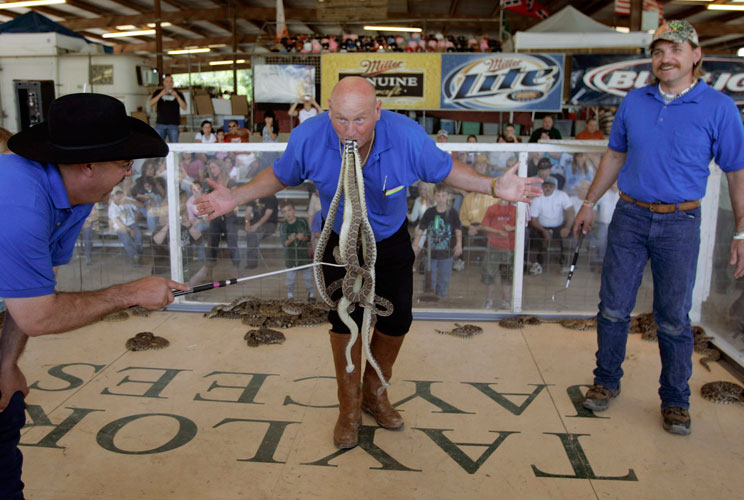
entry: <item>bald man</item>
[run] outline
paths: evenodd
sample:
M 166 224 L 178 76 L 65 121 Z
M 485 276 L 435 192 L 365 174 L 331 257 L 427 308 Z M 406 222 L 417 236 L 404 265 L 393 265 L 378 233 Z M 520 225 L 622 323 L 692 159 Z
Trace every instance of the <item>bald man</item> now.
M 541 195 L 540 179 L 516 177 L 516 165 L 497 180 L 477 173 L 470 167 L 453 159 L 438 148 L 421 126 L 403 115 L 383 110 L 372 85 L 365 78 L 345 77 L 335 87 L 329 101 L 329 111 L 305 121 L 293 131 L 284 154 L 274 162 L 273 168 L 264 170 L 249 183 L 233 190 L 211 183 L 214 191 L 196 201 L 197 212 L 210 219 L 231 211 L 238 205 L 273 194 L 287 186 L 295 186 L 307 179 L 314 181 L 319 193 L 324 221 L 338 183 L 344 140 L 356 140 L 362 160 L 368 215 L 377 243 L 376 294 L 393 302 L 394 313 L 387 317 L 378 317 L 371 342 L 371 350 L 387 380 L 391 378 L 393 365 L 412 321 L 413 253 L 407 228 L 406 188 L 418 180 L 431 183 L 443 182 L 456 188 L 493 195 L 507 200 L 529 202 L 530 198 Z M 338 388 L 339 414 L 333 433 L 334 444 L 341 449 L 357 446 L 362 410 L 372 415 L 380 426 L 394 430 L 403 428 L 403 419 L 389 402 L 386 392 L 378 393 L 381 384 L 369 363 L 363 373 L 360 368 L 361 342 L 357 341 L 352 350 L 355 371 L 347 374 L 344 354 L 349 332 L 334 310 L 328 315 L 332 326 L 330 334 Z M 341 203 L 323 260 L 333 263 L 332 250 L 338 243 L 343 211 Z M 331 283 L 343 276 L 345 270 L 325 267 L 323 271 L 327 283 Z M 361 325 L 362 308 L 357 307 L 352 317 Z M 337 291 L 334 300 L 341 294 Z

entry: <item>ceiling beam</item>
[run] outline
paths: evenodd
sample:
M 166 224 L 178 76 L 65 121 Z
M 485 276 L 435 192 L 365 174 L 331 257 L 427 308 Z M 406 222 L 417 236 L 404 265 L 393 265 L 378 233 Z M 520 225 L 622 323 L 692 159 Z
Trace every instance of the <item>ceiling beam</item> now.
M 163 50 L 182 48 L 185 42 L 190 45 L 201 46 L 221 44 L 232 44 L 232 36 L 226 36 L 224 37 L 209 37 L 193 39 L 168 41 L 164 41 L 162 45 Z M 123 54 L 141 52 L 143 51 L 152 53 L 156 52 L 156 45 L 153 40 L 152 42 L 125 44 L 117 44 L 114 48 L 114 52 Z M 257 40 L 257 35 L 243 35 L 238 38 L 237 43 L 253 43 Z
M 116 25 L 129 24 L 137 25 L 152 21 L 152 15 L 140 15 L 124 15 L 104 16 L 97 18 L 74 18 L 65 20 L 59 23 L 73 30 L 80 30 L 94 28 L 109 28 Z M 165 11 L 161 13 L 161 21 L 167 21 L 173 23 L 181 23 L 185 21 L 216 21 L 229 20 L 231 16 L 230 8 L 221 7 L 209 9 L 186 9 L 179 11 Z M 403 21 L 457 23 L 479 22 L 498 23 L 498 18 L 478 18 L 471 16 L 451 16 L 437 17 L 431 14 L 399 13 L 388 12 L 387 20 L 394 21 Z M 237 17 L 253 22 L 275 22 L 276 13 L 274 8 L 252 7 L 236 7 L 235 12 Z M 322 23 L 323 19 L 319 19 L 319 11 L 315 9 L 285 9 L 285 14 L 288 22 Z M 376 22 L 381 20 L 367 20 Z

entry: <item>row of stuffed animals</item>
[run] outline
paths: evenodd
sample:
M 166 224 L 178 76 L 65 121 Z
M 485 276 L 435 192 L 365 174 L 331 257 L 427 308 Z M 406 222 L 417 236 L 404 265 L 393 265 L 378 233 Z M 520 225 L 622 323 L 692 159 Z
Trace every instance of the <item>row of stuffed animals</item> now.
M 320 37 L 304 35 L 282 38 L 275 45 L 271 51 L 278 52 L 309 53 L 362 52 L 501 52 L 500 42 L 485 35 L 479 41 L 473 36 L 445 36 L 440 33 L 428 35 L 425 39 L 420 33 L 413 33 L 405 39 L 402 35 L 392 36 L 369 36 L 353 34 L 345 34 L 341 37 L 333 36 Z

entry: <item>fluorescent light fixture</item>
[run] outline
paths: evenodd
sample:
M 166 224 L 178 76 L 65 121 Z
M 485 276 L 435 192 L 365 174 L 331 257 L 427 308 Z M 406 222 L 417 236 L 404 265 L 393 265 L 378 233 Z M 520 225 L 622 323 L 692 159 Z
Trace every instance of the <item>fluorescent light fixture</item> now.
M 133 25 L 119 25 L 121 26 L 116 26 L 116 29 L 119 30 L 123 31 L 126 30 L 137 30 L 138 28 L 137 26 Z
M 423 31 L 421 28 L 410 27 L 390 26 L 376 26 L 366 25 L 362 28 L 365 30 L 372 31 L 382 31 L 405 32 L 415 32 L 419 33 Z
M 0 9 L 11 9 L 27 7 L 42 6 L 48 5 L 61 4 L 66 3 L 66 0 L 29 0 L 27 1 L 9 2 L 0 4 Z
M 705 7 L 709 10 L 733 11 L 744 11 L 744 5 L 738 5 L 716 4 L 710 4 Z
M 165 27 L 172 26 L 172 23 L 168 22 L 162 22 L 160 23 L 161 27 Z M 156 23 L 147 23 L 147 27 L 151 28 L 155 28 L 156 27 Z
M 186 54 L 201 53 L 210 52 L 211 50 L 210 48 L 206 47 L 204 48 L 192 48 L 175 50 L 171 50 L 167 52 L 168 54 L 173 55 Z
M 209 44 L 208 47 L 211 48 L 219 48 L 226 47 L 226 44 Z
M 223 60 L 219 61 L 210 61 L 209 64 L 210 66 L 225 65 L 230 65 L 234 62 L 232 60 Z M 239 59 L 235 61 L 236 64 L 241 64 L 246 62 L 246 60 L 244 59 Z
M 137 36 L 150 35 L 155 34 L 155 30 L 151 29 L 146 30 L 125 31 L 117 32 L 105 33 L 101 36 L 104 38 L 108 38 L 127 37 Z
M 623 33 L 630 33 L 630 28 L 628 27 L 617 26 L 614 28 L 616 32 Z
M 737 51 L 737 56 L 742 57 L 744 57 L 744 46 Z

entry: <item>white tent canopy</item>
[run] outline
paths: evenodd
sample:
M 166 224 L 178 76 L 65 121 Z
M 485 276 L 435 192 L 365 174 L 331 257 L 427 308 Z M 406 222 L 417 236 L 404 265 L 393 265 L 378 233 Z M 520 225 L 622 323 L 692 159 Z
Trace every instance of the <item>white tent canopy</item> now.
M 644 32 L 620 33 L 609 27 L 590 18 L 571 6 L 568 6 L 526 31 L 517 32 L 511 40 L 505 44 L 504 50 L 518 52 L 522 50 L 581 49 L 602 48 L 637 47 L 646 48 L 650 43 L 652 35 Z

